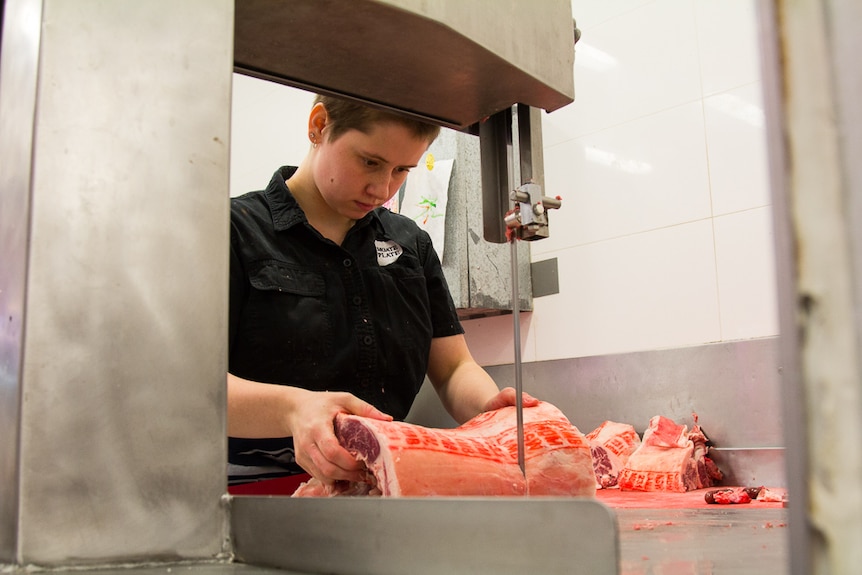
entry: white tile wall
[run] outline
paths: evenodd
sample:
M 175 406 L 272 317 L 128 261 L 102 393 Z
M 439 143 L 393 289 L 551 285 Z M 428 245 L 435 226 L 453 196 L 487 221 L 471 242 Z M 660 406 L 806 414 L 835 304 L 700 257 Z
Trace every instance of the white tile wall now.
M 686 346 L 694 342 L 720 341 L 720 324 L 713 240 L 712 222 L 708 219 L 696 222 L 570 248 L 559 253 L 560 294 L 535 299 L 531 328 L 534 333 L 536 359 L 545 360 L 584 356 L 663 348 Z
M 533 244 L 531 248 L 535 257 L 567 247 L 623 236 L 710 217 L 710 187 L 702 104 L 696 101 L 671 108 L 549 147 L 545 151 L 545 186 L 556 195 L 560 195 L 565 203 L 564 208 L 552 213 L 553 225 L 551 237 Z
M 771 201 L 769 193 L 765 135 L 764 115 L 760 83 L 752 83 L 739 88 L 711 95 L 703 100 L 711 184 L 713 212 L 718 215 L 769 205 Z
M 232 197 L 250 191 L 263 189 L 276 169 L 287 164 L 297 165 L 304 157 L 308 149 L 308 140 L 303 137 L 307 129 L 307 120 L 314 95 L 308 92 L 286 88 L 282 85 L 237 74 L 233 74 L 233 101 L 240 104 L 232 106 L 230 188 Z
M 653 0 L 612 0 L 585 2 L 578 0 L 573 0 L 572 5 L 573 18 L 577 21 L 578 28 L 584 31 L 591 30 L 608 19 L 616 17 L 655 1 Z
M 513 363 L 514 357 L 513 318 L 511 314 L 471 320 L 463 323 L 472 355 L 484 365 L 500 365 Z M 536 361 L 537 356 L 536 351 L 535 336 L 537 330 L 533 329 L 533 320 L 537 314 L 524 311 L 521 315 L 521 343 L 522 361 L 527 362 Z
M 694 0 L 694 4 L 697 24 L 698 46 L 704 95 L 708 95 L 738 87 L 742 85 L 760 81 L 760 60 L 757 33 L 755 0 Z
M 551 238 L 531 244 L 533 261 L 555 257 L 559 259 L 560 294 L 534 299 L 534 312 L 523 314 L 522 343 L 525 362 L 695 345 L 777 335 L 774 257 L 754 0 L 573 0 L 573 13 L 583 34 L 576 48 L 575 70 L 576 102 L 543 118 L 547 193 L 563 196 L 563 209 L 551 213 Z M 511 317 L 465 321 L 468 340 L 477 360 L 485 366 L 512 362 Z
M 700 97 L 701 85 L 697 45 L 697 28 L 692 0 L 657 0 L 625 12 L 594 27 L 585 28 L 581 39 L 575 48 L 575 102 L 546 116 L 543 128 L 546 145 L 552 146 L 566 140 L 613 126 L 678 105 L 695 101 Z M 573 13 L 577 15 L 579 6 L 602 4 L 604 0 L 573 0 Z
M 762 207 L 715 218 L 715 247 L 721 320 L 722 339 L 726 341 L 755 338 L 778 333 L 778 321 L 775 276 L 771 207 Z

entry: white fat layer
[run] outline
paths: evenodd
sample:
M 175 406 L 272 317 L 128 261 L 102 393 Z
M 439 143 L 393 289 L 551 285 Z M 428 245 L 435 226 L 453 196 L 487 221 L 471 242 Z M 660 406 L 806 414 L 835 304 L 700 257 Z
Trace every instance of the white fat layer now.
M 368 430 L 377 440 L 379 444 L 379 455 L 374 461 L 366 461 L 366 465 L 377 481 L 377 486 L 383 496 L 400 496 L 401 491 L 394 465 L 393 454 L 388 436 L 382 433 L 377 432 L 373 426 L 367 425 Z

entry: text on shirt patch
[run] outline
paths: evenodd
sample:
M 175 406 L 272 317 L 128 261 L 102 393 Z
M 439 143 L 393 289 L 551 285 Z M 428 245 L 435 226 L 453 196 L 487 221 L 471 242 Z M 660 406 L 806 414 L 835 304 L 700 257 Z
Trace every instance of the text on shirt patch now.
M 384 267 L 393 263 L 398 259 L 403 252 L 403 248 L 395 242 L 390 240 L 386 241 L 375 240 L 377 259 L 379 266 Z

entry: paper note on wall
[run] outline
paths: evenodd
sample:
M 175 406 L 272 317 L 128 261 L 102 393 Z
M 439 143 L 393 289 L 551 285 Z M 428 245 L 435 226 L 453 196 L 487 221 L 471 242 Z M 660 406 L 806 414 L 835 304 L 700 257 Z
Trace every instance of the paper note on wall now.
M 441 260 L 444 252 L 445 228 L 445 217 L 448 198 L 448 191 L 454 160 L 435 160 L 431 153 L 426 156 L 425 161 L 411 171 L 407 179 L 403 196 L 399 208 L 400 213 L 412 219 L 430 235 L 435 249 Z

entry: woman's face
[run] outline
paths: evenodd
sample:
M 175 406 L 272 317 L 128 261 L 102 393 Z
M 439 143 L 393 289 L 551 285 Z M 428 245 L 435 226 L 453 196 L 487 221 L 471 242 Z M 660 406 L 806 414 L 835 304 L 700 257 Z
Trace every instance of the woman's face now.
M 332 211 L 350 220 L 358 220 L 375 208 L 385 203 L 395 195 L 406 178 L 410 169 L 417 165 L 428 147 L 428 142 L 413 135 L 411 131 L 397 122 L 376 123 L 369 133 L 351 129 L 333 141 L 325 137 L 325 130 L 315 154 L 313 171 L 316 185 L 322 198 Z

